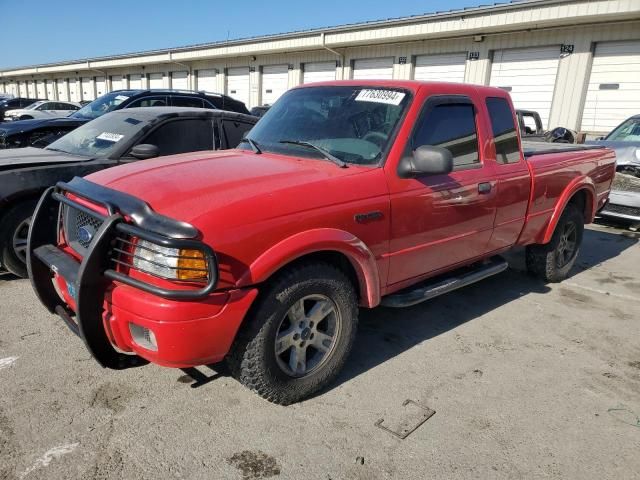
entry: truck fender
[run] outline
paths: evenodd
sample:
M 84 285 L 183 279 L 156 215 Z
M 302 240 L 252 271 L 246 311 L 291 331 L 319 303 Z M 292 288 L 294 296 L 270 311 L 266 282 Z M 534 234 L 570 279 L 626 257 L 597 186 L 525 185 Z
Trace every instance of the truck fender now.
M 593 219 L 595 214 L 596 194 L 596 190 L 592 179 L 586 176 L 579 176 L 572 181 L 565 189 L 560 196 L 556 204 L 555 208 L 547 226 L 541 243 L 544 244 L 550 242 L 558 222 L 567 205 L 573 196 L 580 190 L 584 190 L 586 194 L 585 212 L 588 212 L 588 218 L 585 214 L 585 223 L 590 223 Z
M 352 234 L 342 230 L 329 228 L 319 228 L 298 233 L 272 246 L 256 259 L 249 267 L 246 273 L 240 278 L 238 283 L 239 287 L 247 286 L 265 281 L 273 274 L 281 268 L 295 260 L 306 255 L 319 252 L 337 252 L 346 256 L 356 272 L 362 306 L 372 308 L 379 304 L 381 296 L 379 274 L 375 258 L 364 242 Z

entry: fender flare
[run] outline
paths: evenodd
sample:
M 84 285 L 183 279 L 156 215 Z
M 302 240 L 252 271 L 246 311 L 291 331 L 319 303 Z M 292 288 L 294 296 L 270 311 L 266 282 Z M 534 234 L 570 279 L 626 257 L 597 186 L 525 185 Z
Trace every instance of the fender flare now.
M 596 196 L 597 198 L 595 186 L 591 178 L 583 175 L 574 179 L 565 189 L 560 196 L 547 226 L 541 243 L 546 244 L 550 242 L 558 222 L 567 205 L 573 196 L 578 192 L 582 190 L 586 191 L 586 196 L 585 213 L 588 207 L 589 217 L 585 219 L 585 223 L 590 223 L 593 219 L 595 214 Z
M 278 270 L 295 260 L 306 255 L 319 252 L 337 252 L 345 255 L 355 270 L 358 279 L 361 302 L 362 306 L 371 308 L 377 306 L 380 302 L 381 294 L 379 273 L 375 258 L 373 254 L 362 240 L 350 233 L 342 230 L 329 228 L 319 228 L 298 233 L 279 242 L 268 249 L 251 264 L 246 272 L 237 283 L 238 287 L 244 287 L 265 281 Z

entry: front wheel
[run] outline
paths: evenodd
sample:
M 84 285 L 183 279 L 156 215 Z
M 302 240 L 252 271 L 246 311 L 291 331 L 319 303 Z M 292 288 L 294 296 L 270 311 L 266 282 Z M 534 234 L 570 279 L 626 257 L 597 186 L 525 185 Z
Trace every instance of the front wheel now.
M 244 327 L 238 336 L 227 361 L 235 377 L 243 384 L 271 402 L 286 405 L 303 400 L 332 382 L 343 366 L 352 347 L 356 335 L 358 310 L 354 287 L 342 271 L 326 263 L 312 263 L 293 268 L 281 275 L 267 286 L 246 320 Z
M 33 117 L 29 115 L 23 115 L 19 117 L 19 120 L 28 120 L 33 119 Z
M 555 283 L 564 280 L 575 263 L 582 242 L 584 227 L 584 220 L 582 212 L 573 204 L 568 204 L 559 220 L 551 240 L 547 245 L 531 245 L 527 247 L 526 254 L 527 269 L 532 273 L 547 282 Z
M 19 203 L 10 208 L 0 222 L 0 261 L 7 270 L 19 277 L 26 278 L 27 276 L 26 260 L 27 242 L 30 222 L 37 202 L 34 200 Z

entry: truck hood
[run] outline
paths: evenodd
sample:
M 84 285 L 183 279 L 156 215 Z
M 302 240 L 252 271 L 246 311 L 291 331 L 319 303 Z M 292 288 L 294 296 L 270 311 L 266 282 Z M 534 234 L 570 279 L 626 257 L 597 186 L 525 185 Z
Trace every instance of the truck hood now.
M 217 152 L 196 152 L 137 162 L 101 171 L 88 176 L 88 180 L 137 197 L 145 201 L 158 213 L 190 223 L 200 229 L 204 223 L 222 225 L 226 228 L 242 225 L 305 211 L 354 198 L 359 193 L 350 190 L 340 179 L 375 170 L 370 167 L 352 165 L 348 168 L 341 168 L 329 161 L 285 156 L 268 153 L 257 154 L 242 150 L 229 150 Z M 330 184 L 332 195 L 325 195 Z
M 587 144 L 601 145 L 615 150 L 616 156 L 616 165 L 632 165 L 640 167 L 640 142 L 616 141 L 599 140 L 599 141 L 584 142 Z
M 13 170 L 19 168 L 25 168 L 35 165 L 85 161 L 90 159 L 90 157 L 79 156 L 70 154 L 32 147 L 23 148 L 0 150 L 0 171 L 5 170 Z

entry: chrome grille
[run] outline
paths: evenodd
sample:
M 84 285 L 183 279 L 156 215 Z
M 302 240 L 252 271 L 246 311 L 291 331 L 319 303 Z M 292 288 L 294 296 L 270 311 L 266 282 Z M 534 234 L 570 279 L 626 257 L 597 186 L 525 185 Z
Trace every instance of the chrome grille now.
M 65 236 L 69 245 L 77 252 L 82 255 L 86 253 L 96 233 L 102 224 L 103 220 L 78 209 L 65 205 L 64 208 L 64 228 Z

